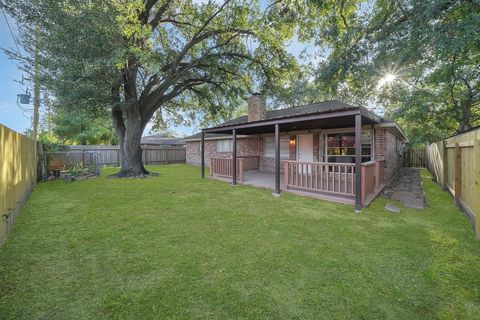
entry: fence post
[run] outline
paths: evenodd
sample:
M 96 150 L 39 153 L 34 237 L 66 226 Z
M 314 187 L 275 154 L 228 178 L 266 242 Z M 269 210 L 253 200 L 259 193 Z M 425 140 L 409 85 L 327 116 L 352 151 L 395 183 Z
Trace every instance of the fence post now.
M 365 166 L 361 166 L 361 203 L 363 206 L 366 202 L 366 190 L 365 192 L 366 186 L 366 181 Z M 334 174 L 334 180 L 335 178 L 335 172 Z
M 461 192 L 461 149 L 458 142 L 456 143 L 455 144 L 455 181 L 454 185 L 455 191 L 454 195 L 455 200 L 455 204 L 459 207 L 460 207 Z
M 474 167 L 475 181 L 474 186 L 475 194 L 480 195 L 480 139 L 474 139 Z M 476 196 L 476 205 L 474 209 L 475 220 L 475 224 L 476 236 L 479 241 L 480 239 L 480 197 Z
M 442 175 L 442 187 L 444 191 L 447 191 L 448 189 L 448 156 L 447 141 L 445 140 L 443 141 L 442 142 L 442 148 L 443 168 Z

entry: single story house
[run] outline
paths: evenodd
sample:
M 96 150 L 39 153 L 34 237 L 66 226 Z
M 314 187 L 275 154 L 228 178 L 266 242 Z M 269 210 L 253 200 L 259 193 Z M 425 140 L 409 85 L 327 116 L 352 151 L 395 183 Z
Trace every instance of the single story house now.
M 393 178 L 402 162 L 403 147 L 407 139 L 403 131 L 395 122 L 384 119 L 361 106 L 356 106 L 334 100 L 285 109 L 267 111 L 265 100 L 261 95 L 255 94 L 248 99 L 248 114 L 226 122 L 218 126 L 204 129 L 199 133 L 186 138 L 186 163 L 201 166 L 201 173 L 204 178 L 204 167 L 209 165 L 211 177 L 231 180 L 233 184 L 241 183 L 274 189 L 274 195 L 285 191 L 338 202 L 354 204 L 357 211 L 369 204 L 388 182 Z

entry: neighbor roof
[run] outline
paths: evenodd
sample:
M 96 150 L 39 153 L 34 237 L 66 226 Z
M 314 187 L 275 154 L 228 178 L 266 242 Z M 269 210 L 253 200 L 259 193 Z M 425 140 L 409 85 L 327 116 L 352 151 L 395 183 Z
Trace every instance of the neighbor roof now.
M 184 145 L 185 143 L 184 139 L 183 138 L 171 137 L 165 134 L 158 134 L 154 135 L 141 137 L 141 144 L 146 145 Z

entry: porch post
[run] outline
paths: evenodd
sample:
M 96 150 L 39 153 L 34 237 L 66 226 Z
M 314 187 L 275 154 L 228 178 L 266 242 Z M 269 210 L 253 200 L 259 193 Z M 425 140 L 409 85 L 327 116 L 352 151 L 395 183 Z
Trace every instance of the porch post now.
M 236 129 L 233 129 L 232 132 L 232 183 L 233 185 L 237 185 L 237 144 Z
M 201 177 L 204 178 L 205 176 L 205 134 L 202 130 L 201 137 Z
M 280 193 L 280 134 L 279 123 L 275 124 L 275 191 L 274 195 L 279 195 Z
M 361 191 L 362 193 L 361 186 L 361 114 L 356 114 L 355 117 L 355 210 L 357 213 L 361 212 L 362 207 L 361 198 Z

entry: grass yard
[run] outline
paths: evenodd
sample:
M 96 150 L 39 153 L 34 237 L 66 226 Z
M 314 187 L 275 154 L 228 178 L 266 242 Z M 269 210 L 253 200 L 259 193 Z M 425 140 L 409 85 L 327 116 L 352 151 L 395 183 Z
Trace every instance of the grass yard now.
M 353 207 L 285 194 L 277 199 L 269 191 L 246 186 L 233 187 L 218 181 L 199 179 L 199 168 L 180 165 L 149 167 L 161 176 L 144 179 L 114 179 L 105 177 L 68 184 L 60 181 L 39 184 L 31 196 L 6 243 L 0 250 L 0 319 L 152 319 L 173 318 L 224 319 L 229 318 L 316 319 L 320 318 L 423 319 L 480 319 L 480 242 L 475 240 L 472 227 L 447 194 L 431 181 L 427 171 L 422 173 L 430 205 L 425 211 L 403 209 L 397 216 L 383 210 L 385 199 L 378 199 L 360 215 L 354 215 Z

